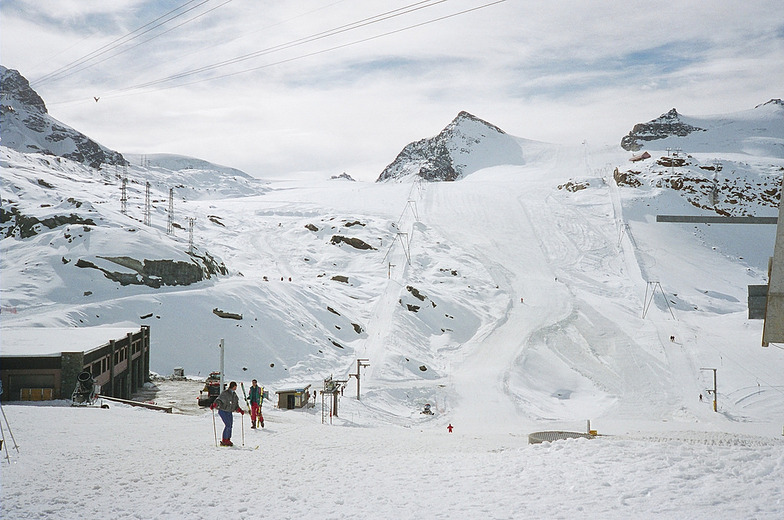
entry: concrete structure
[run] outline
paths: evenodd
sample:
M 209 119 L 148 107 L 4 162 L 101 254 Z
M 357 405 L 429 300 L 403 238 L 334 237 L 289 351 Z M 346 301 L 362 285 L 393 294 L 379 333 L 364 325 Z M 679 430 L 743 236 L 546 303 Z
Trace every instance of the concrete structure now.
M 764 319 L 767 301 L 768 285 L 748 285 L 748 295 L 747 299 L 748 309 L 748 319 Z
M 784 343 L 784 204 L 779 203 L 779 215 L 773 256 L 769 270 L 769 280 L 762 341 L 762 345 L 767 347 L 769 343 Z M 784 190 L 784 178 L 782 188 Z M 784 199 L 784 191 L 781 198 Z
M 84 371 L 90 372 L 103 395 L 127 399 L 149 379 L 150 347 L 150 329 L 148 325 L 140 328 L 124 327 L 53 328 L 32 327 L 28 328 L 13 328 L 5 327 L 0 330 L 0 376 L 5 391 L 1 397 L 5 400 L 36 399 L 70 399 L 80 373 Z
M 310 385 L 305 386 L 307 387 L 291 389 L 277 391 L 278 399 L 278 408 L 283 409 L 287 409 L 302 408 L 308 404 L 310 395 Z
M 776 224 L 780 221 L 778 217 L 765 217 L 743 216 L 734 217 L 730 216 L 690 215 L 656 215 L 656 222 L 665 223 L 693 223 L 716 224 L 761 224 L 765 225 Z

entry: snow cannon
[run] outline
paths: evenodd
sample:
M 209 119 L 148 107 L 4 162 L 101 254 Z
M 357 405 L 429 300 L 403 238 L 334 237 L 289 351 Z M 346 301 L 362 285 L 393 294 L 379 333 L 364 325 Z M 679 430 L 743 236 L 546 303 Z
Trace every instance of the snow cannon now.
M 95 388 L 94 378 L 91 373 L 87 371 L 82 371 L 77 378 L 77 383 L 73 392 L 72 397 L 73 405 L 92 405 L 97 395 Z

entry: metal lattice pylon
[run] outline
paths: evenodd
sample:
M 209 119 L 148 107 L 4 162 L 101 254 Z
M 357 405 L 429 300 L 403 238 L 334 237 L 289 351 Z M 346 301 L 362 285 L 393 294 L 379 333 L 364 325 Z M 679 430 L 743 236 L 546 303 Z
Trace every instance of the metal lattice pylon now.
M 150 185 L 149 181 L 146 182 L 145 203 L 144 220 L 144 224 L 151 227 L 151 208 L 150 189 Z
M 167 224 L 167 234 L 173 234 L 173 216 L 174 212 L 173 195 L 173 188 L 170 188 L 169 191 L 168 217 Z
M 121 190 L 121 213 L 126 216 L 127 212 L 127 177 L 123 177 L 122 181 Z

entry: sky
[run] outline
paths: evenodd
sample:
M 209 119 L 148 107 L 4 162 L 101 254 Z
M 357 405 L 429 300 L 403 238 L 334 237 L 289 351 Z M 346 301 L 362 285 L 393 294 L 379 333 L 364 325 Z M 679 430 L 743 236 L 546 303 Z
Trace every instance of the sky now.
M 774 1 L 730 2 L 686 2 L 653 11 L 650 2 L 535 2 L 480 0 L 303 0 L 295 2 L 236 0 L 119 1 L 85 0 L 4 0 L 0 6 L 0 63 L 23 74 L 45 101 L 51 115 L 107 146 L 124 153 L 172 153 L 189 155 L 241 169 L 257 177 L 275 177 L 300 172 L 347 173 L 359 180 L 374 180 L 408 142 L 436 135 L 463 109 L 519 137 L 557 143 L 617 144 L 635 123 L 651 120 L 675 106 L 680 113 L 696 116 L 741 111 L 784 95 L 784 13 Z

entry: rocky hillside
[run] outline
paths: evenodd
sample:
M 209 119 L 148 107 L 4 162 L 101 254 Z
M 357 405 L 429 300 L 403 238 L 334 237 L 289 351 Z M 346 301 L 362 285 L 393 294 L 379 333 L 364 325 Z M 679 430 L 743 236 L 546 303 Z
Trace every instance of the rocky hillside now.
M 706 130 L 683 122 L 676 109 L 672 108 L 670 111 L 647 123 L 642 123 L 636 124 L 630 132 L 621 139 L 621 147 L 630 151 L 637 151 L 641 149 L 644 143 L 657 140 L 664 139 L 671 136 L 677 136 L 684 137 L 696 131 L 704 131 Z
M 467 112 L 463 111 L 435 137 L 416 141 L 405 146 L 396 159 L 383 170 L 376 182 L 405 179 L 415 175 L 427 181 L 453 181 L 482 168 L 505 164 L 520 165 L 524 163 L 520 139 L 510 136 L 498 127 L 478 118 Z
M 31 88 L 29 82 L 17 71 L 0 66 L 0 136 L 3 146 L 22 152 L 35 152 L 67 158 L 98 169 L 102 164 L 123 165 L 127 162 L 122 155 L 99 144 L 82 133 L 60 122 L 49 115 L 43 99 Z
M 649 122 L 636 124 L 630 132 L 621 139 L 621 147 L 629 151 L 638 151 L 644 147 L 656 150 L 674 149 L 678 148 L 687 153 L 741 153 L 755 156 L 784 157 L 784 102 L 780 99 L 772 99 L 765 103 L 758 105 L 754 109 L 727 114 L 692 117 L 679 114 L 675 108 Z

